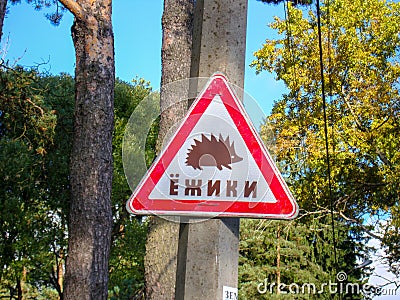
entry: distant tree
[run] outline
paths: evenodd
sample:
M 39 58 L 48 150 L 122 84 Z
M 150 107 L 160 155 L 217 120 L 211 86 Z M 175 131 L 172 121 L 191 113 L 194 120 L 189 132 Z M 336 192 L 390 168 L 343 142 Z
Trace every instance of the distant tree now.
M 41 274 L 41 281 L 31 283 L 37 285 L 40 289 L 44 286 L 54 288 L 62 300 L 63 290 L 65 263 L 67 252 L 67 236 L 69 209 L 71 196 L 70 192 L 69 171 L 69 165 L 71 152 L 73 125 L 73 121 L 72 117 L 74 108 L 74 80 L 70 75 L 64 74 L 54 76 L 38 74 L 38 79 L 34 81 L 32 86 L 43 99 L 44 103 L 54 112 L 57 118 L 54 133 L 54 138 L 44 157 L 45 161 L 45 168 L 41 171 L 45 177 L 45 187 L 46 193 L 44 197 L 44 201 L 49 207 L 52 214 L 52 221 L 47 225 L 51 228 L 59 228 L 58 234 L 51 234 L 52 230 L 44 228 L 44 232 L 49 232 L 49 236 L 47 242 L 54 258 L 44 265 L 47 269 L 36 267 Z
M 113 136 L 113 157 L 114 161 L 112 194 L 114 226 L 113 227 L 111 251 L 109 267 L 110 277 L 109 285 L 110 299 L 141 299 L 139 295 L 144 295 L 144 267 L 145 247 L 147 228 L 147 222 L 142 222 L 140 218 L 136 218 L 129 215 L 126 209 L 125 204 L 132 192 L 127 182 L 124 171 L 122 159 L 122 144 L 127 124 L 132 113 L 143 98 L 149 95 L 151 91 L 149 84 L 142 79 L 135 80 L 130 84 L 117 79 L 115 89 L 115 126 Z M 155 147 L 157 135 L 153 136 L 149 133 L 146 145 L 149 152 L 155 153 Z
M 0 293 L 3 298 L 4 293 L 20 298 L 27 293 L 26 289 L 29 282 L 31 292 L 43 287 L 52 287 L 61 297 L 64 259 L 66 248 L 66 238 L 67 222 L 65 206 L 69 204 L 68 179 L 68 147 L 58 147 L 60 139 L 68 145 L 68 135 L 64 136 L 62 132 L 65 124 L 65 111 L 72 111 L 72 107 L 68 107 L 73 97 L 72 79 L 66 77 L 63 86 L 58 85 L 58 80 L 44 79 L 40 85 L 41 77 L 35 71 L 27 71 L 19 67 L 12 69 L 3 66 L 0 72 L 0 139 L 1 163 L 0 172 L 3 179 L 0 202 L 1 209 L 0 224 L 2 234 L 0 238 Z

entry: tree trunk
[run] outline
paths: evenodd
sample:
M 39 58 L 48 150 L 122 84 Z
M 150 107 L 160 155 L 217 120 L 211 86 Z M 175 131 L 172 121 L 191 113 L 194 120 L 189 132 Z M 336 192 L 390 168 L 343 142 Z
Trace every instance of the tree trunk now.
M 17 298 L 18 300 L 22 300 L 23 298 L 23 294 L 21 282 L 20 278 L 17 278 L 17 282 L 16 286 L 17 292 Z
M 195 0 L 164 0 L 164 10 L 162 20 L 163 38 L 161 55 L 162 60 L 161 94 L 160 101 L 161 113 L 160 126 L 157 151 L 161 150 L 162 143 L 170 137 L 167 133 L 174 125 L 179 125 L 180 120 L 184 117 L 188 108 L 188 101 L 179 101 L 188 97 L 188 89 L 178 90 L 174 89 L 171 94 L 171 89 L 164 88 L 170 83 L 180 80 L 190 78 L 192 40 L 193 20 L 194 4 Z
M 7 0 L 0 0 L 0 40 L 1 42 L 2 34 L 2 30 L 5 16 L 6 12 L 7 4 Z
M 88 0 L 84 1 L 60 0 L 75 16 L 74 24 L 72 28 L 72 36 L 76 53 L 76 61 L 75 78 L 76 86 L 73 143 L 70 168 L 71 184 L 71 205 L 70 209 L 68 255 L 66 261 L 66 268 L 64 294 L 64 299 L 70 300 L 81 299 L 107 299 L 108 293 L 108 263 L 110 247 L 112 224 L 111 197 L 112 171 L 112 139 L 115 72 L 114 67 L 114 42 L 111 18 L 111 0 Z
M 192 35 L 194 0 L 165 0 L 162 21 L 163 35 L 162 58 L 161 98 L 160 103 L 162 112 L 160 122 L 160 128 L 157 145 L 158 152 L 160 151 L 164 141 L 170 137 L 169 130 L 183 118 L 187 110 L 187 101 L 176 103 L 179 99 L 187 99 L 188 95 L 188 88 L 171 92 L 165 85 L 181 79 L 186 79 L 190 77 L 191 52 L 192 44 Z M 153 217 L 150 222 L 146 249 L 145 264 L 146 274 L 145 278 L 146 282 L 146 299 L 174 299 L 175 291 L 175 285 L 179 224 L 171 222 L 157 217 Z

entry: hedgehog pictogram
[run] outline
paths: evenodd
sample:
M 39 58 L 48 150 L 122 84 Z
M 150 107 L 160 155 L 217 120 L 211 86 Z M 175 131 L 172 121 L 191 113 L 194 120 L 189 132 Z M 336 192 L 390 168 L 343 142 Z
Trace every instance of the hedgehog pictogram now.
M 218 139 L 212 134 L 209 140 L 203 133 L 201 136 L 201 141 L 194 139 L 194 143 L 188 151 L 186 161 L 186 165 L 193 167 L 194 169 L 198 169 L 203 170 L 202 166 L 214 166 L 221 170 L 223 166 L 231 170 L 230 164 L 242 161 L 244 159 L 236 154 L 234 146 L 234 142 L 230 143 L 229 136 L 224 140 L 220 134 Z

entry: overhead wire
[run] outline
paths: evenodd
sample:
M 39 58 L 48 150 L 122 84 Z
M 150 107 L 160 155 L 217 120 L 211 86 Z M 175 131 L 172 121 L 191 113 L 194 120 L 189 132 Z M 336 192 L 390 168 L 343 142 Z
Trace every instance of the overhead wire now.
M 323 53 L 321 22 L 321 17 L 320 0 L 316 0 L 317 14 L 318 39 L 320 72 L 321 80 L 321 89 L 323 110 L 324 133 L 326 158 L 329 195 L 329 199 L 332 235 L 332 239 L 334 258 L 334 266 L 337 273 L 338 270 L 337 247 L 334 211 L 334 202 L 332 182 L 331 160 L 329 150 L 328 118 L 327 115 L 327 104 L 325 86 L 325 81 Z M 289 0 L 284 1 L 284 10 L 286 22 L 286 29 L 287 35 L 286 35 L 289 52 L 291 57 L 292 69 L 294 72 L 295 66 L 295 60 L 293 46 L 292 35 L 290 25 L 290 13 Z M 328 68 L 329 94 L 332 98 L 332 88 L 331 65 L 331 43 L 330 20 L 330 6 L 329 0 L 327 0 L 327 14 L 328 36 Z M 296 73 L 293 77 L 295 80 L 296 88 L 298 88 Z M 339 299 L 341 298 L 339 294 Z
M 328 129 L 327 110 L 327 105 L 325 89 L 324 63 L 323 58 L 322 32 L 321 27 L 321 19 L 320 0 L 316 0 L 317 16 L 318 39 L 319 49 L 319 62 L 320 66 L 321 86 L 321 90 L 323 106 L 324 133 L 325 143 L 326 158 L 327 170 L 328 184 L 329 192 L 330 212 L 331 218 L 332 236 L 332 240 L 334 252 L 334 260 L 336 272 L 338 270 L 337 249 L 336 233 L 334 215 L 334 203 L 333 194 L 331 164 L 329 149 Z M 329 25 L 328 44 L 329 42 L 328 49 L 330 49 L 330 27 Z M 328 50 L 329 60 L 330 63 L 330 50 Z M 329 7 L 329 0 L 327 3 Z M 331 71 L 329 65 L 329 72 Z M 330 90 L 331 88 L 331 82 L 330 84 Z M 329 20 L 329 14 L 328 17 Z M 328 79 L 331 80 L 331 78 Z
M 294 86 L 291 92 L 291 97 L 297 97 L 298 99 L 299 93 L 299 84 L 297 76 L 295 53 L 294 52 L 294 43 L 291 28 L 291 18 L 289 2 L 292 0 L 287 0 L 283 2 L 286 30 L 286 38 L 287 46 L 290 58 L 290 63 L 289 67 L 291 70 L 292 74 L 291 74 L 294 80 Z M 299 128 L 302 128 L 301 120 L 298 118 Z M 297 157 L 297 164 L 301 164 L 301 158 Z M 297 166 L 296 170 L 300 169 L 302 166 Z M 295 149 L 301 149 L 301 147 L 295 147 Z M 297 110 L 300 111 L 300 109 Z

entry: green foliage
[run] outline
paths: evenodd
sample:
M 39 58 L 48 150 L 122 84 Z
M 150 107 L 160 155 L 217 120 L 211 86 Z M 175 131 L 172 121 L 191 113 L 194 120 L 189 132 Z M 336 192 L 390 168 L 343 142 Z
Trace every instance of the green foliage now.
M 147 231 L 147 223 L 143 223 L 131 216 L 125 223 L 125 227 L 120 230 L 118 238 L 114 238 L 110 262 L 110 276 L 109 280 L 110 292 L 110 299 L 132 299 L 133 296 L 140 294 L 144 287 L 144 260 L 145 246 Z
M 132 193 L 125 177 L 122 158 L 122 143 L 126 126 L 132 113 L 143 99 L 148 96 L 151 91 L 150 84 L 142 79 L 134 80 L 130 84 L 116 79 L 115 92 L 115 124 L 113 138 L 113 150 L 114 168 L 112 193 L 114 224 L 113 237 L 110 260 L 109 264 L 110 272 L 109 287 L 111 299 L 132 299 L 133 296 L 139 294 L 144 286 L 144 262 L 145 244 L 147 229 L 147 223 L 142 222 L 138 219 L 128 215 L 125 206 L 126 202 Z M 157 135 L 148 137 L 147 150 L 150 153 L 155 153 L 155 143 Z
M 149 83 L 144 81 L 143 79 L 135 80 L 130 84 L 117 79 L 115 86 L 115 120 L 113 138 L 113 152 L 114 168 L 113 181 L 112 198 L 115 209 L 113 215 L 117 216 L 126 215 L 125 204 L 131 194 L 131 191 L 125 177 L 122 158 L 122 143 L 124 136 L 126 126 L 132 113 L 143 98 L 145 98 L 151 91 Z
M 240 283 L 239 290 L 240 292 L 239 299 L 276 299 L 280 297 L 276 294 L 276 286 L 270 285 L 281 283 L 289 284 L 294 283 L 301 285 L 303 283 L 315 283 L 316 285 L 323 280 L 327 281 L 329 276 L 323 268 L 317 264 L 316 258 L 313 249 L 310 245 L 313 242 L 308 240 L 310 232 L 306 226 L 292 222 L 287 223 L 282 221 L 252 220 L 244 220 L 241 224 L 240 259 Z M 285 299 L 306 299 L 310 296 L 305 294 L 304 298 L 300 295 L 296 295 L 291 298 L 286 297 Z M 262 291 L 266 289 L 266 293 L 260 293 L 258 289 Z
M 22 292 L 16 287 L 26 281 L 36 282 L 30 289 L 35 289 L 40 285 L 47 285 L 52 280 L 57 282 L 53 269 L 55 262 L 63 258 L 61 249 L 65 246 L 66 223 L 59 209 L 60 198 L 50 196 L 49 183 L 55 179 L 50 177 L 51 171 L 58 164 L 49 155 L 53 150 L 57 136 L 57 112 L 45 97 L 47 91 L 38 87 L 37 83 L 40 77 L 35 71 L 26 71 L 20 68 L 7 70 L 4 68 L 0 70 L 0 123 L 1 165 L 0 170 L 3 181 L 0 201 L 1 227 L 0 258 L 2 267 L 0 271 L 1 290 Z
M 124 169 L 127 180 L 132 190 L 136 188 L 136 187 L 146 172 L 148 168 L 154 159 L 158 128 L 159 124 L 160 104 L 159 93 L 153 92 L 148 95 L 135 109 L 125 129 L 124 136 L 123 153 Z
M 341 236 L 339 237 L 338 252 L 340 263 L 338 271 L 334 261 L 332 239 L 332 230 L 328 220 L 309 218 L 307 220 L 303 219 L 291 221 L 256 220 L 242 220 L 241 225 L 239 255 L 239 299 L 332 299 L 332 296 L 327 288 L 324 289 L 324 283 L 338 282 L 336 275 L 339 270 L 350 275 L 347 282 L 353 282 L 361 284 L 360 277 L 360 270 L 354 270 L 357 258 L 363 257 L 363 246 L 348 235 L 345 225 L 339 223 L 335 225 L 340 228 Z M 282 290 L 290 293 L 288 286 L 294 284 L 299 288 L 299 292 L 294 295 L 277 295 L 277 286 L 280 283 L 287 285 Z M 308 284 L 315 285 L 315 290 L 308 291 Z M 352 299 L 359 299 L 357 295 L 352 295 Z

